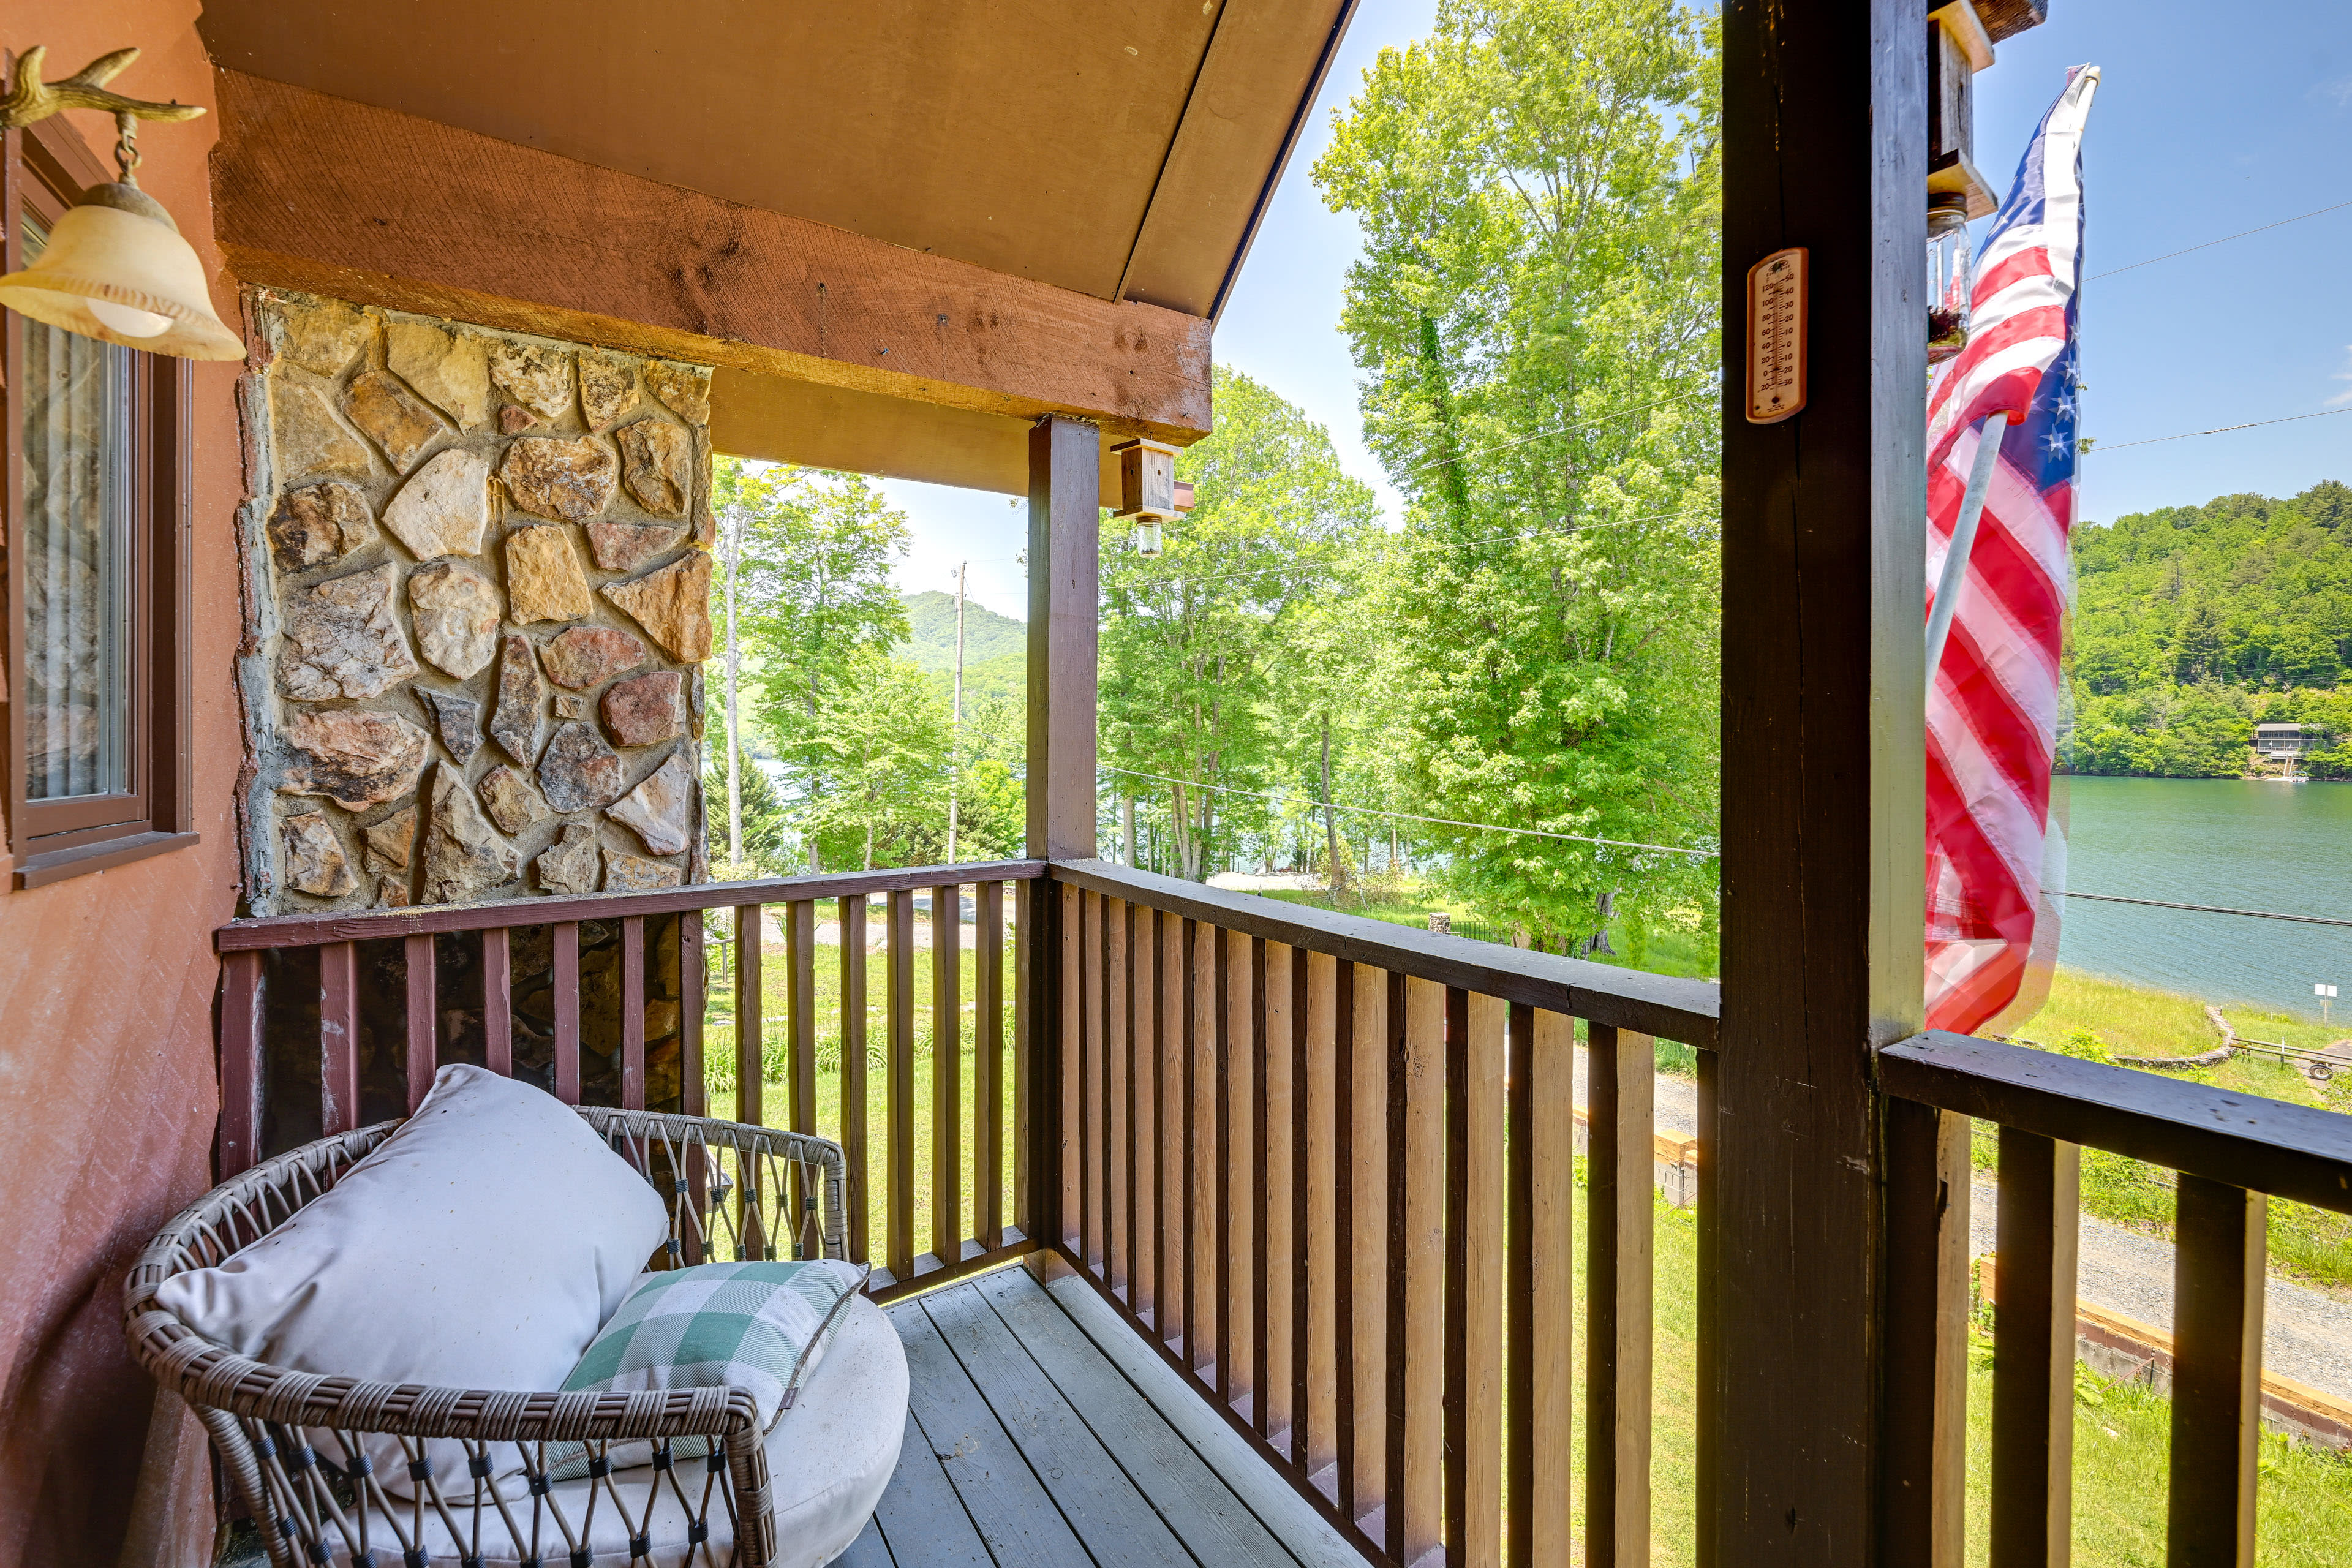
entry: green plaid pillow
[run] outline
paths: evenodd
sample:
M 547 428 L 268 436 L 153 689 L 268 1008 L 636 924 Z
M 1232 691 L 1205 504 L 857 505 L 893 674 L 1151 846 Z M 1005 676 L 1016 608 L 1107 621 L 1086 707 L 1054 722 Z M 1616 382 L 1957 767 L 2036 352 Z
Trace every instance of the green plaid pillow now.
M 822 1260 L 716 1263 L 643 1275 L 562 1384 L 562 1392 L 632 1392 L 733 1385 L 753 1394 L 762 1432 L 772 1429 L 818 1362 L 849 1300 L 861 1288 L 871 1267 Z M 560 1481 L 588 1473 L 587 1452 L 577 1444 L 551 1445 L 548 1454 L 550 1479 Z M 651 1462 L 650 1444 L 616 1445 L 607 1459 L 614 1469 Z M 695 1458 L 708 1451 L 700 1439 L 683 1439 L 672 1444 L 674 1458 Z

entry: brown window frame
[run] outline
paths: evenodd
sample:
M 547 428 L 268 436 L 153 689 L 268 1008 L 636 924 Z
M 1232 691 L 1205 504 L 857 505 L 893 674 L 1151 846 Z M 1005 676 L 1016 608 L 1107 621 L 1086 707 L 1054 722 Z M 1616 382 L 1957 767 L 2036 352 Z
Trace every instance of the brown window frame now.
M 133 514 L 125 580 L 130 589 L 131 634 L 127 653 L 131 786 L 128 792 L 49 802 L 27 799 L 23 682 L 27 666 L 22 528 L 25 480 L 16 388 L 24 384 L 24 318 L 0 310 L 0 456 L 5 456 L 0 505 L 5 508 L 5 737 L 6 828 L 16 888 L 34 888 L 194 844 L 188 731 L 193 448 L 193 365 L 185 360 L 133 353 L 131 375 Z M 89 185 L 114 178 L 60 117 L 6 132 L 0 145 L 0 273 L 21 270 L 26 212 L 51 227 Z

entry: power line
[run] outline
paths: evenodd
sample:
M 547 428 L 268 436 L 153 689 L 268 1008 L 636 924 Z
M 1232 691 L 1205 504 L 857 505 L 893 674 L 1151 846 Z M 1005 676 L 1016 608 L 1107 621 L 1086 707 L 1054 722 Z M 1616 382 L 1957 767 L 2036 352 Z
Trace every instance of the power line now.
M 1332 810 L 1398 820 L 1420 822 L 1506 834 L 1682 855 L 1697 858 L 1717 858 L 1718 852 L 1538 830 L 1526 829 L 1351 806 L 1310 800 L 1305 804 L 1312 809 Z M 1204 784 L 1100 763 L 1104 771 L 1193 788 L 1279 801 L 1289 797 L 1282 794 Z
M 2211 906 L 2070 891 L 2059 895 L 2071 899 L 2152 907 L 2336 927 L 2352 927 L 2352 920 Z
M 2300 416 L 2288 416 L 2160 437 L 2100 447 L 2095 441 L 2092 450 L 2093 454 L 2114 451 L 2144 445 L 2162 443 L 2198 437 L 2239 431 L 2271 425 L 2352 413 L 2351 406 Z
M 2086 281 L 2115 276 L 2118 274 L 2273 229 L 2352 206 L 2352 201 L 2345 201 L 2308 213 L 2216 239 L 2091 276 Z

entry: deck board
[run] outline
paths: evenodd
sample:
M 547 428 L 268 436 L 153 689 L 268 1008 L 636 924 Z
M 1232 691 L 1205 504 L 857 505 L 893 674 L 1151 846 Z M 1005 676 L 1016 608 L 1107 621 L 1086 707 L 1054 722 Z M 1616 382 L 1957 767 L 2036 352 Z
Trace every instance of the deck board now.
M 1302 1499 L 1076 1279 L 1049 1289 L 1016 1267 L 902 1301 L 887 1310 L 908 1350 L 912 1406 L 900 1463 L 869 1527 L 838 1562 L 845 1568 L 1359 1568 L 1363 1562 Z
M 949 1480 L 996 1563 L 1034 1563 L 1055 1568 L 1092 1568 L 1092 1559 L 918 1300 L 892 1308 L 889 1314 L 907 1348 L 912 1411 L 926 1447 Z

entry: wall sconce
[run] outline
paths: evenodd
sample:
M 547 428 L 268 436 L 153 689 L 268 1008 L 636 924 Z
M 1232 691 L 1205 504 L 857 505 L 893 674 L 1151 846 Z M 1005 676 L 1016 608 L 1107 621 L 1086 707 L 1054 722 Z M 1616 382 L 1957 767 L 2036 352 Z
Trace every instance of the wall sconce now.
M 101 57 L 73 76 L 51 84 L 39 79 L 44 49 L 36 46 L 19 59 L 12 89 L 0 103 L 0 129 L 18 129 L 68 108 L 98 109 L 115 115 L 120 182 L 93 185 L 58 222 L 32 267 L 0 279 L 0 305 L 69 332 L 145 352 L 191 359 L 236 360 L 245 357 L 243 342 L 223 325 L 212 310 L 203 266 L 167 210 L 136 185 L 138 120 L 184 121 L 205 113 L 203 107 L 137 100 L 106 90 L 103 84 L 136 59 L 139 50 L 130 47 Z

